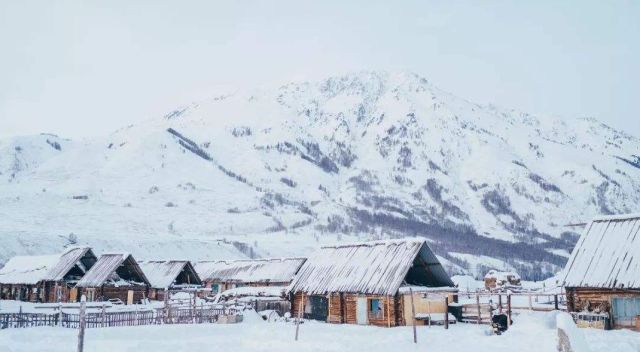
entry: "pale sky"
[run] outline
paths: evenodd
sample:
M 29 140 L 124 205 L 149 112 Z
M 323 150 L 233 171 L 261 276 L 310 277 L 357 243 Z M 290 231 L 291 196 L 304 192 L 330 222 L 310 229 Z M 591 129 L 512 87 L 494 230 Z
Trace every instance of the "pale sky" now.
M 424 76 L 438 87 L 475 102 L 564 117 L 593 117 L 640 137 L 640 1 L 446 1 L 225 1 L 24 1 L 0 1 L 0 137 L 48 132 L 75 138 L 103 135 L 128 124 L 160 116 L 178 106 L 207 96 L 222 86 L 261 86 L 306 78 L 311 79 L 365 69 L 408 70 Z

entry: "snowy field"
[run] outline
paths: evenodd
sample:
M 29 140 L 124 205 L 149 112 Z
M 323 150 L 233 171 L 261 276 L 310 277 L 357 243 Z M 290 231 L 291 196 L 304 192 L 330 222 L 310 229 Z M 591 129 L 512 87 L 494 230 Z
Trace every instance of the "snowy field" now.
M 555 315 L 551 313 L 527 313 L 519 316 L 511 330 L 500 336 L 488 335 L 488 327 L 469 324 L 455 324 L 448 331 L 441 327 L 418 327 L 418 345 L 412 344 L 412 327 L 388 328 L 348 325 L 337 325 L 314 322 L 306 322 L 300 327 L 300 341 L 294 341 L 295 327 L 292 323 L 267 323 L 250 316 L 243 323 L 226 325 L 220 324 L 150 326 L 97 329 L 88 329 L 86 335 L 85 350 L 95 352 L 126 351 L 145 352 L 216 350 L 223 351 L 366 351 L 430 351 L 523 352 L 556 351 L 556 340 Z M 6 329 L 0 332 L 0 351 L 14 352 L 31 351 L 74 351 L 77 343 L 77 330 L 57 328 Z M 640 352 L 640 334 L 629 331 L 605 331 L 583 329 L 584 334 L 592 352 Z

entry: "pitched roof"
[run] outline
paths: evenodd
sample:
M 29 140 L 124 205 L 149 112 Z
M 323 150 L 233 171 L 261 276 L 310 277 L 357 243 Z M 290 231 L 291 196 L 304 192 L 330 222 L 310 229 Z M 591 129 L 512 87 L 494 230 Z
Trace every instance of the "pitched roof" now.
M 565 268 L 564 287 L 618 288 L 640 288 L 640 214 L 623 215 L 599 217 L 592 220 L 585 229 L 577 243 Z
M 423 239 L 413 238 L 383 241 L 377 241 L 343 245 L 323 247 L 307 260 L 298 273 L 289 287 L 288 292 L 305 292 L 311 294 L 324 294 L 332 292 L 359 293 L 393 295 L 406 280 L 408 284 L 433 287 L 450 286 L 454 285 L 437 258 Z
M 190 262 L 185 260 L 171 260 L 167 261 L 142 261 L 138 263 L 153 288 L 168 288 L 175 282 L 183 271 L 187 271 L 193 281 L 189 283 L 195 285 L 200 285 L 201 281 L 199 278 Z
M 0 271 L 0 283 L 9 284 L 35 284 L 43 280 L 50 281 L 59 281 L 64 279 L 65 275 L 86 255 L 96 258 L 90 248 L 86 247 L 78 247 L 69 249 L 61 254 L 30 256 L 17 256 L 10 259 Z
M 226 261 L 208 261 L 196 262 L 194 265 L 196 271 L 202 280 L 218 280 L 224 282 L 239 282 L 248 283 L 267 282 L 286 283 L 291 281 L 305 261 L 305 258 L 282 258 L 278 259 L 264 259 L 248 260 Z
M 87 256 L 95 260 L 97 259 L 92 250 L 88 247 L 78 247 L 76 248 L 72 248 L 60 256 L 58 262 L 48 271 L 43 280 L 56 281 L 63 280 L 65 276 L 74 266 L 80 262 L 83 257 Z M 83 268 L 83 270 L 88 270 L 91 268 Z
M 140 279 L 145 285 L 150 283 L 133 257 L 127 253 L 114 253 L 112 254 L 103 254 L 98 260 L 76 285 L 78 287 L 97 287 L 102 285 L 109 279 L 120 278 L 121 274 L 133 275 Z M 122 265 L 123 269 L 119 269 Z

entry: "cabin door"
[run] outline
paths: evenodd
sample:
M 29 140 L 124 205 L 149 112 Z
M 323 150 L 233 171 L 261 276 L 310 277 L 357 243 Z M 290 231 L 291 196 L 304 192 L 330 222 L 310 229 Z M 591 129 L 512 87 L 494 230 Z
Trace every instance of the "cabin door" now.
M 635 321 L 640 314 L 640 297 L 636 298 L 632 297 L 614 297 L 613 300 L 613 316 L 614 324 L 619 327 L 634 327 L 635 324 L 638 324 Z
M 78 288 L 75 288 L 75 287 L 71 289 L 69 295 L 69 302 L 77 302 L 78 298 L 77 300 L 78 292 Z
M 127 303 L 125 304 L 129 305 L 133 304 L 134 296 L 134 291 L 132 290 L 128 290 L 127 295 Z
M 318 296 L 312 295 L 306 297 L 305 301 L 304 312 L 304 318 L 309 319 L 323 321 L 327 321 L 328 311 L 328 299 L 323 296 Z
M 356 307 L 356 314 L 357 324 L 363 325 L 367 325 L 368 323 L 368 315 L 367 298 L 365 297 L 359 297 L 357 298 Z

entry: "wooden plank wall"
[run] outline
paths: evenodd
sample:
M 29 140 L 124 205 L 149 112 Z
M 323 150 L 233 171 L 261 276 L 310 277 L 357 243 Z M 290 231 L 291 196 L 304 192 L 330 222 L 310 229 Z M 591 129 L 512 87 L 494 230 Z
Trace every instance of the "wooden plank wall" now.
M 366 297 L 369 299 L 381 299 L 383 303 L 383 316 L 379 318 L 369 314 L 369 324 L 379 326 L 397 326 L 405 324 L 401 313 L 403 305 L 398 295 L 393 297 L 377 295 L 363 295 L 348 293 L 338 294 L 340 293 L 333 293 L 326 296 L 329 300 L 329 308 L 327 321 L 330 323 L 338 323 L 357 324 L 356 310 L 358 297 Z M 297 293 L 293 296 L 292 305 L 292 316 L 297 318 L 302 298 L 302 293 Z
M 598 309 L 602 311 L 611 313 L 611 307 L 614 297 L 640 297 L 640 290 L 598 289 L 600 288 L 566 288 L 567 302 L 569 311 L 576 312 L 587 310 L 592 311 Z M 613 321 L 614 328 L 629 328 L 629 327 L 617 324 L 616 321 Z

